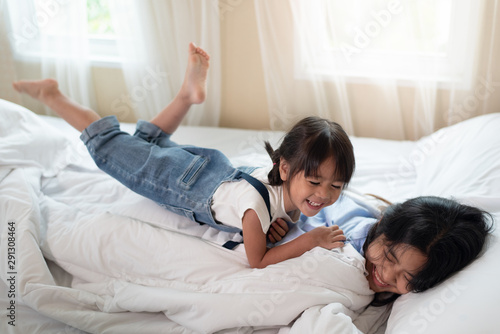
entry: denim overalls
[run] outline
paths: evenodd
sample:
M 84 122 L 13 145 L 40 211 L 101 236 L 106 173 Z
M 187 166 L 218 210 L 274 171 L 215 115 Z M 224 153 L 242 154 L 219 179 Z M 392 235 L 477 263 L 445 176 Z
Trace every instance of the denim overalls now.
M 269 195 L 264 185 L 259 181 L 249 175 L 256 167 L 247 167 L 239 169 L 234 168 L 224 154 L 217 150 L 203 148 L 192 146 L 181 146 L 170 140 L 170 136 L 153 124 L 143 121 L 137 123 L 136 131 L 133 136 L 120 130 L 119 124 L 115 116 L 107 116 L 93 123 L 82 132 L 81 138 L 98 167 L 133 191 L 150 199 L 169 210 L 202 224 L 207 224 L 222 231 L 231 232 L 241 232 L 239 228 L 223 225 L 215 221 L 212 216 L 211 203 L 213 195 L 222 182 L 238 180 L 244 178 L 261 193 L 270 212 Z

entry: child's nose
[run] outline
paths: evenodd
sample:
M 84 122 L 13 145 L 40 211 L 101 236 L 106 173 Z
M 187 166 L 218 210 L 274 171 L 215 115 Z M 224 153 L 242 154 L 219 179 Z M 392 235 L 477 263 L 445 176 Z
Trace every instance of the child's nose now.
M 385 263 L 387 264 L 383 267 L 383 275 L 382 279 L 383 279 L 385 283 L 393 285 L 395 285 L 397 280 L 397 275 L 395 266 L 390 263 L 389 264 Z
M 330 200 L 332 196 L 330 189 L 326 187 L 321 187 L 318 191 L 316 195 L 323 201 L 326 202 L 330 201 Z

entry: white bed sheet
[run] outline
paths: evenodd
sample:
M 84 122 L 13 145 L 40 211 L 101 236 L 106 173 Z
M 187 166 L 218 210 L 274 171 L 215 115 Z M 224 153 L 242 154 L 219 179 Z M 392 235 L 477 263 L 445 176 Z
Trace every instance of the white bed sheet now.
M 2 173 L 0 197 L 2 221 L 15 221 L 18 248 L 16 255 L 20 261 L 17 281 L 17 327 L 5 326 L 6 331 L 38 331 L 58 328 L 66 331 L 78 328 L 91 332 L 207 332 L 262 331 L 273 332 L 295 330 L 288 327 L 302 311 L 318 305 L 337 305 L 330 314 L 332 318 L 338 318 L 334 326 L 353 327 L 352 320 L 356 320 L 356 327 L 368 330 L 372 322 L 373 312 L 358 316 L 372 298 L 363 274 L 365 261 L 349 245 L 341 252 L 316 249 L 299 258 L 260 270 L 249 269 L 242 246 L 233 252 L 219 247 L 232 235 L 187 222 L 183 218 L 165 211 L 152 202 L 133 193 L 97 169 L 72 131 L 65 128 L 71 139 L 58 153 L 39 154 L 44 147 L 60 141 L 56 138 L 38 146 L 37 140 L 23 152 L 6 151 L 0 162 Z M 227 138 L 227 143 L 239 142 L 239 156 L 233 156 L 235 162 L 254 163 L 267 160 L 250 144 L 255 136 L 276 142 L 282 134 L 218 129 L 184 128 L 178 132 L 194 144 L 193 138 Z M 23 316 L 32 314 L 26 306 L 37 310 L 37 321 L 44 315 L 60 321 L 35 322 Z M 26 114 L 19 121 L 36 123 L 40 120 Z M 2 228 L 2 245 L 6 244 L 7 236 L 5 223 Z M 8 283 L 7 268 L 2 265 L 2 279 Z M 57 158 L 66 159 L 68 164 L 51 164 Z M 58 120 L 45 119 L 60 128 Z M 52 260 L 50 271 L 45 260 Z
M 356 168 L 351 187 L 361 193 L 369 193 L 376 194 L 394 202 L 398 202 L 415 196 L 416 169 L 421 163 L 421 154 L 429 152 L 417 142 L 411 141 L 397 141 L 369 138 L 350 137 L 355 150 L 356 162 Z M 265 166 L 269 161 L 263 143 L 268 140 L 273 146 L 277 147 L 285 132 L 273 131 L 264 131 L 223 128 L 197 127 L 180 127 L 174 134 L 172 138 L 175 142 L 218 149 L 228 156 L 236 166 L 252 163 L 257 166 Z M 73 142 L 84 150 L 78 139 L 78 132 L 69 126 L 62 119 L 50 117 L 43 117 L 46 121 L 64 132 Z M 134 132 L 135 124 L 122 124 L 122 129 L 130 133 Z
M 377 194 L 395 202 L 421 194 L 447 195 L 452 194 L 462 200 L 500 213 L 500 203 L 497 185 L 500 175 L 496 173 L 500 159 L 495 150 L 500 139 L 492 134 L 475 146 L 469 143 L 482 132 L 494 133 L 483 124 L 500 125 L 500 114 L 484 120 L 438 133 L 418 142 L 402 142 L 363 138 L 352 138 L 355 149 L 357 169 L 350 187 L 360 192 Z M 175 230 L 212 241 L 201 246 L 214 251 L 213 263 L 223 272 L 218 276 L 210 271 L 196 270 L 196 254 L 193 250 L 200 246 L 198 238 L 182 236 L 187 244 L 194 243 L 198 246 L 187 249 L 179 261 L 195 261 L 186 273 L 168 272 L 169 276 L 190 277 L 207 279 L 234 277 L 246 266 L 242 248 L 232 252 L 220 249 L 218 245 L 232 235 L 217 233 L 206 227 L 186 224 L 181 220 L 160 218 L 152 203 L 115 185 L 109 187 L 111 180 L 97 170 L 77 138 L 78 134 L 58 119 L 43 117 L 68 136 L 72 150 L 64 156 L 70 165 L 42 160 L 40 164 L 52 167 L 43 179 L 44 205 L 39 206 L 41 211 L 28 214 L 52 217 L 61 232 L 70 236 L 74 226 L 68 222 L 77 219 L 91 225 L 97 223 L 83 214 L 101 214 L 104 207 L 109 215 L 121 214 L 134 224 L 141 220 L 166 230 Z M 151 306 L 133 297 L 144 293 L 136 278 L 126 280 L 130 286 L 116 285 L 106 287 L 114 291 L 122 291 L 126 294 L 106 294 L 117 298 L 96 300 L 94 296 L 105 296 L 95 271 L 85 277 L 83 268 L 78 268 L 79 277 L 73 277 L 69 274 L 74 268 L 61 269 L 64 243 L 59 238 L 56 259 L 60 265 L 41 259 L 37 264 L 46 266 L 39 271 L 51 273 L 46 278 L 59 288 L 52 293 L 60 293 L 60 288 L 66 288 L 60 298 L 74 306 L 74 300 L 94 299 L 95 306 L 89 309 L 87 304 L 75 309 L 57 309 L 58 317 L 54 317 L 54 311 L 49 305 L 35 313 L 29 306 L 36 307 L 37 296 L 30 296 L 28 303 L 18 299 L 17 321 L 24 326 L 21 332 L 47 332 L 78 333 L 76 326 L 101 332 L 104 327 L 110 332 L 193 332 L 173 321 L 165 321 L 165 314 L 159 312 L 139 313 L 122 312 L 102 313 L 100 307 L 114 312 Z M 496 278 L 500 272 L 492 263 L 500 254 L 497 231 L 485 255 L 449 282 L 422 294 L 409 294 L 399 299 L 395 305 L 387 327 L 387 333 L 440 333 L 445 328 L 454 328 L 454 333 L 477 332 L 489 333 L 500 325 L 499 319 L 493 315 L 494 303 L 484 301 L 482 297 L 487 294 L 497 301 L 500 296 L 500 290 L 496 285 Z M 283 134 L 274 132 L 194 127 L 181 127 L 174 137 L 177 142 L 219 148 L 237 164 L 267 164 L 265 152 L 261 144 L 265 139 L 276 145 Z M 471 184 L 465 191 L 454 186 L 460 175 L 448 173 L 440 164 L 439 157 L 451 150 L 457 135 L 464 133 L 471 133 L 468 143 L 460 143 L 463 147 L 477 153 L 480 148 L 488 152 L 488 168 L 477 167 L 474 173 L 489 182 L 476 189 L 473 175 L 468 177 Z M 286 333 L 296 330 L 312 330 L 311 323 L 318 326 L 314 329 L 330 328 L 340 322 L 338 317 L 353 312 L 342 308 L 342 304 L 325 302 L 328 289 L 316 286 L 319 299 L 309 301 L 319 305 L 309 307 L 296 323 L 295 329 L 285 326 L 254 328 L 254 332 Z M 128 262 L 122 258 L 124 254 L 119 252 L 116 263 L 103 263 L 100 268 L 103 279 L 121 273 Z M 24 170 L 26 190 L 32 189 L 38 177 L 34 167 Z M 366 311 L 358 324 L 360 328 L 368 327 L 378 315 Z M 459 152 L 445 158 L 463 166 L 468 158 Z M 2 332 L 18 334 L 20 327 L 14 328 L 2 322 Z M 117 243 L 117 238 L 102 241 L 126 253 L 126 249 Z M 68 249 L 68 262 L 71 266 L 75 249 L 73 241 Z M 9 176 L 9 164 L 2 164 L 0 179 Z M 37 246 L 37 236 L 34 232 L 25 245 Z M 43 253 L 50 259 L 53 244 L 47 243 Z M 83 319 L 75 315 L 76 310 L 87 316 L 86 324 L 77 323 Z M 9 299 L 3 293 L 0 297 L 1 305 L 8 305 Z M 147 272 L 148 266 L 129 269 L 133 272 Z M 309 276 L 303 286 L 309 293 L 311 288 Z M 42 289 L 31 286 L 32 294 L 41 293 Z M 207 309 L 200 309 L 199 317 L 207 317 Z M 142 278 L 147 281 L 156 280 L 152 274 Z M 99 259 L 95 258 L 88 265 L 94 268 Z M 84 233 L 76 233 L 73 240 L 84 237 Z M 246 272 L 243 278 L 248 280 L 254 273 Z M 40 236 L 53 235 L 42 229 Z M 1 267 L 4 280 L 0 284 L 5 284 L 5 267 Z M 124 125 L 126 130 L 133 131 L 133 125 Z M 224 289 L 231 285 L 219 285 L 216 289 Z M 69 319 L 63 323 L 52 318 Z M 135 205 L 139 205 L 143 211 L 137 212 Z M 383 325 L 377 333 L 386 331 Z M 161 261 L 152 254 L 152 260 Z M 181 323 L 187 319 L 174 319 Z M 455 173 L 464 174 L 459 168 Z M 468 314 L 474 318 L 463 318 Z M 252 332 L 247 328 L 241 332 Z M 205 323 L 213 324 L 208 318 Z M 113 235 L 112 228 L 107 235 Z M 177 312 L 183 316 L 189 313 Z M 234 332 L 233 328 L 224 332 Z M 441 174 L 435 170 L 444 170 Z

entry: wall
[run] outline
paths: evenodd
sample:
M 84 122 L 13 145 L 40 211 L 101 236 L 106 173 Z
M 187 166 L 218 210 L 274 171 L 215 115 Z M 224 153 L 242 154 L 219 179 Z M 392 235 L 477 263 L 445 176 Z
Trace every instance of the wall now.
M 222 113 L 221 126 L 246 128 L 268 128 L 270 119 L 267 110 L 267 100 L 261 61 L 256 19 L 252 0 L 220 0 L 220 3 L 236 4 L 222 16 L 221 29 L 223 74 L 222 79 Z M 500 6 L 495 6 L 495 1 L 484 1 L 483 31 L 479 42 L 476 74 L 471 92 L 456 92 L 456 96 L 451 96 L 449 90 L 442 88 L 435 91 L 436 98 L 434 128 L 438 129 L 447 125 L 445 116 L 450 108 L 458 110 L 460 119 L 464 120 L 477 114 L 496 112 L 500 111 L 500 63 L 495 61 L 500 55 L 500 46 L 498 42 L 500 34 L 500 23 L 493 20 L 499 16 Z M 355 135 L 391 139 L 417 139 L 423 134 L 415 125 L 419 123 L 415 111 L 420 102 L 416 100 L 416 88 L 410 85 L 400 86 L 396 89 L 397 99 L 394 100 L 395 106 L 388 105 L 386 93 L 379 86 L 368 83 L 348 82 L 347 86 Z M 306 111 L 310 104 L 312 84 L 306 82 L 294 83 L 302 88 L 294 91 L 298 98 L 298 107 Z M 289 15 L 287 0 L 282 0 L 283 8 L 275 22 L 280 22 L 280 32 L 288 31 L 292 34 L 291 20 L 283 16 Z M 281 47 L 286 55 L 288 50 L 294 50 L 288 45 L 293 38 L 284 38 Z M 484 80 L 488 81 L 488 92 L 492 93 L 485 99 L 480 96 L 485 90 Z
M 256 19 L 253 1 L 243 1 L 235 2 L 237 4 L 221 16 L 222 72 L 222 85 L 221 118 L 220 125 L 224 127 L 230 127 L 254 129 L 269 129 L 269 119 L 261 58 Z M 221 0 L 221 4 L 229 2 Z
M 221 111 L 220 126 L 251 129 L 269 129 L 269 120 L 261 59 L 255 14 L 252 1 L 233 2 L 238 6 L 225 7 L 226 11 L 221 14 L 221 60 L 222 64 L 221 87 Z M 96 91 L 97 105 L 96 109 L 103 116 L 111 114 L 111 107 L 114 100 L 127 93 L 122 71 L 116 67 L 106 67 L 97 65 L 92 70 L 92 74 Z M 18 78 L 31 79 L 40 78 L 40 70 L 36 63 L 24 63 L 17 66 Z M 22 96 L 22 104 L 36 112 L 44 113 L 43 106 L 29 98 Z M 118 116 L 121 121 L 132 122 L 136 121 L 130 113 L 124 113 Z M 222 6 L 228 0 L 220 0 Z
M 221 16 L 221 41 L 222 45 L 221 56 L 222 67 L 221 98 L 221 113 L 220 126 L 253 129 L 269 129 L 269 117 L 256 20 L 253 1 L 247 0 L 234 1 L 218 0 L 227 9 Z M 374 87 L 367 84 L 349 83 L 349 89 L 352 93 L 353 122 L 356 135 L 393 139 L 412 138 L 412 110 L 414 103 L 413 87 L 402 87 L 398 89 L 403 120 L 405 125 L 404 130 L 386 125 L 387 117 L 381 117 L 385 110 L 376 110 L 376 101 L 384 98 L 383 94 Z M 98 104 L 97 109 L 103 115 L 110 115 L 112 102 L 127 92 L 120 68 L 97 67 L 92 69 Z M 37 78 L 37 64 L 24 64 L 18 70 L 21 78 Z M 486 112 L 500 111 L 500 94 L 496 92 L 484 103 Z M 489 33 L 494 22 L 484 22 L 485 30 L 481 43 L 485 45 L 500 34 L 500 24 L 497 24 L 494 36 Z M 439 92 L 438 108 L 444 112 L 450 108 L 446 92 Z M 500 80 L 500 63 L 494 63 L 491 80 L 497 88 Z M 43 112 L 42 108 L 31 100 L 23 97 L 23 104 L 36 111 Z M 482 54 L 480 65 L 487 66 L 489 55 Z M 497 59 L 500 52 L 498 42 L 492 58 Z M 436 122 L 436 127 L 446 126 L 441 116 Z M 493 2 L 487 2 L 486 11 L 493 11 Z M 300 105 L 308 106 L 308 98 L 304 96 Z M 133 116 L 129 114 L 126 118 L 120 120 L 134 122 Z M 308 90 L 303 90 L 302 95 L 306 94 Z

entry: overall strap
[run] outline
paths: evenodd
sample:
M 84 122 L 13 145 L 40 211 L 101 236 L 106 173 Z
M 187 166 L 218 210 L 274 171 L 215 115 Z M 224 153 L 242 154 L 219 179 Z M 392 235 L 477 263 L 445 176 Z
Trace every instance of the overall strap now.
M 256 189 L 263 198 L 267 208 L 270 219 L 271 219 L 270 199 L 268 190 L 261 181 L 260 181 L 248 174 L 240 171 L 238 177 L 241 178 L 245 179 L 251 185 Z
M 245 180 L 257 190 L 262 197 L 266 205 L 268 212 L 270 220 L 272 218 L 271 214 L 270 201 L 269 192 L 262 182 L 253 177 L 245 172 L 240 171 L 236 174 L 235 179 L 240 179 L 240 178 Z M 238 245 L 244 242 L 243 241 L 239 242 L 229 240 L 222 246 L 226 248 L 232 250 Z

